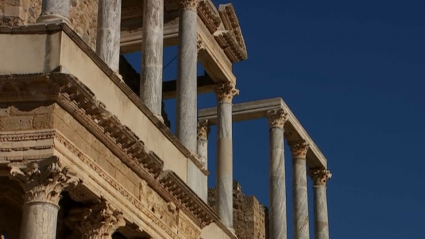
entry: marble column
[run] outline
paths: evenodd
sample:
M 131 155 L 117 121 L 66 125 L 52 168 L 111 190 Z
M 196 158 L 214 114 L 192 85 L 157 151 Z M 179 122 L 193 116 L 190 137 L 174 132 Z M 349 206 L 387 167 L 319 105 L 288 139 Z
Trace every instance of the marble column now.
M 121 14 L 121 0 L 99 0 L 98 9 L 98 24 L 97 31 L 96 52 L 98 55 L 113 71 L 118 72 L 119 68 L 120 46 L 120 36 Z
M 197 72 L 197 8 L 198 0 L 180 0 L 179 3 L 180 7 L 179 20 L 178 56 L 177 88 L 176 105 L 176 135 L 189 150 L 196 153 L 197 147 Z
M 11 164 L 11 176 L 19 181 L 23 187 L 26 193 L 20 234 L 20 239 L 52 239 L 56 238 L 56 234 L 57 220 L 59 208 L 58 204 L 61 197 L 61 193 L 64 188 L 71 186 L 75 186 L 80 182 L 75 173 L 70 172 L 66 167 L 62 167 L 57 160 L 50 162 L 32 162 L 28 164 Z
M 215 90 L 218 100 L 217 115 L 218 119 L 217 130 L 217 175 L 216 179 L 217 195 L 217 206 L 218 214 L 221 219 L 223 224 L 228 228 L 233 229 L 233 153 L 232 130 L 232 98 L 239 93 L 233 84 L 227 83 L 220 83 L 215 86 Z
M 287 115 L 282 108 L 281 110 L 277 110 L 269 111 L 267 116 L 269 123 L 269 139 L 270 149 L 269 188 L 270 207 L 269 212 L 269 231 L 270 239 L 287 239 L 287 226 L 286 203 L 286 192 L 285 171 L 284 148 L 284 125 L 287 119 Z
M 94 239 L 112 239 L 112 235 L 116 232 L 117 229 L 126 225 L 126 221 L 125 220 L 122 212 L 118 210 L 103 198 L 101 198 L 99 203 L 92 206 L 83 208 L 79 207 L 71 209 L 68 214 L 67 223 L 71 225 L 76 229 L 71 236 L 71 238 Z
M 46 23 L 50 22 L 63 21 L 70 25 L 69 16 L 71 1 L 69 0 L 42 0 L 42 6 L 41 13 L 38 19 L 37 20 L 38 23 Z
M 145 0 L 144 3 L 143 13 L 142 48 L 142 60 L 141 75 L 140 96 L 145 105 L 151 110 L 154 115 L 160 119 L 162 119 L 161 113 L 162 95 L 162 83 L 163 61 L 163 35 L 164 13 L 164 0 Z
M 208 167 L 208 136 L 210 129 L 207 119 L 198 123 L 198 143 L 197 150 L 198 156 L 200 161 L 206 170 Z M 207 203 L 208 199 L 208 180 L 207 176 L 203 175 L 201 179 L 200 178 L 202 185 L 202 189 L 199 196 Z
M 308 144 L 303 140 L 302 141 L 290 142 L 289 143 L 291 149 L 293 160 L 293 166 L 292 170 L 293 178 L 293 221 L 294 239 L 309 239 L 309 227 L 308 204 L 307 186 L 306 163 L 306 155 L 309 148 Z
M 332 175 L 329 170 L 323 169 L 313 169 L 309 171 L 309 172 L 314 184 L 314 213 L 315 239 L 329 239 L 329 232 L 328 213 L 327 204 L 326 185 L 327 181 L 331 178 Z

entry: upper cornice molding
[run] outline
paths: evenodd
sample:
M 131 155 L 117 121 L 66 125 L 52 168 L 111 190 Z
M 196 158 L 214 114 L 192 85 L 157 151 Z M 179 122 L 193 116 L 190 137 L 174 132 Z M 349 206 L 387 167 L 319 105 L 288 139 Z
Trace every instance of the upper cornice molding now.
M 248 58 L 247 50 L 240 26 L 239 21 L 234 8 L 232 4 L 220 4 L 218 10 L 224 25 L 225 30 L 218 31 L 214 33 L 216 39 L 226 53 L 230 60 L 234 63 L 245 60 Z

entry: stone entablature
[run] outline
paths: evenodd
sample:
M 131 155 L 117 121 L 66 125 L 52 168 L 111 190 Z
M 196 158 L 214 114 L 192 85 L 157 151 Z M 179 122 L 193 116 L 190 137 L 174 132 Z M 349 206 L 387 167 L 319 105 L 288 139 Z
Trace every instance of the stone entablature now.
M 27 51 L 35 51 L 31 54 L 46 54 L 43 49 L 45 45 L 46 38 L 42 34 L 51 33 L 50 60 L 49 67 L 39 66 L 31 61 L 15 58 L 19 63 L 20 67 L 16 70 L 16 65 L 13 60 L 0 66 L 0 74 L 9 74 L 14 71 L 25 74 L 29 73 L 54 70 L 68 72 L 73 72 L 85 86 L 83 87 L 93 94 L 96 94 L 96 98 L 106 104 L 109 111 L 113 113 L 137 135 L 141 140 L 148 135 L 145 135 L 146 129 L 140 129 L 141 126 L 152 126 L 156 129 L 148 129 L 155 135 L 155 139 L 162 141 L 152 145 L 154 141 L 143 142 L 161 158 L 166 160 L 170 163 L 169 167 L 177 172 L 180 172 L 175 167 L 176 160 L 171 160 L 171 157 L 184 158 L 193 162 L 203 174 L 208 175 L 209 172 L 205 169 L 196 156 L 184 147 L 174 134 L 156 117 L 151 113 L 141 101 L 139 97 L 132 92 L 112 70 L 97 56 L 95 52 L 82 41 L 80 37 L 65 24 L 56 25 L 52 24 L 50 25 L 35 25 L 26 27 L 12 28 L 0 28 L 0 36 L 6 36 L 0 39 L 0 43 L 4 45 L 10 45 L 9 41 L 10 37 L 25 37 L 20 33 L 37 33 L 40 38 L 32 43 L 31 49 L 24 49 Z M 120 102 L 123 105 L 127 105 L 127 113 L 132 112 L 134 116 L 138 115 L 144 123 L 137 122 L 128 117 L 124 117 L 124 113 L 122 107 L 116 104 Z M 14 49 L 10 47 L 10 55 L 13 54 Z M 162 150 L 165 144 L 168 149 L 167 151 Z M 40 55 L 39 58 L 45 58 L 45 55 Z M 99 84 L 102 84 L 102 88 L 98 88 Z M 180 175 L 184 180 L 187 177 Z M 43 44 L 37 47 L 37 43 Z M 104 84 L 99 82 L 106 82 L 109 84 Z M 6 50 L 4 54 L 9 54 Z
M 52 100 L 57 101 L 59 105 L 72 114 L 80 123 L 84 125 L 102 142 L 113 152 L 120 157 L 123 162 L 151 185 L 166 198 L 170 200 L 175 197 L 177 206 L 188 213 L 193 215 L 191 219 L 197 221 L 198 226 L 207 225 L 212 221 L 216 220 L 216 216 L 201 200 L 197 200 L 197 195 L 189 189 L 185 187 L 185 183 L 177 176 L 173 176 L 171 182 L 167 179 L 167 185 L 174 186 L 168 188 L 175 188 L 174 184 L 178 185 L 181 189 L 178 194 L 172 191 L 169 191 L 164 188 L 164 182 L 160 182 L 165 178 L 160 176 L 161 180 L 157 181 L 158 176 L 162 174 L 163 167 L 163 163 L 154 152 L 148 150 L 140 140 L 127 128 L 119 124 L 119 121 L 108 112 L 103 105 L 93 99 L 93 97 L 78 80 L 71 76 L 59 73 L 53 73 L 49 75 L 32 75 L 6 79 L 0 77 L 1 90 L 0 93 L 0 101 L 37 101 Z M 24 127 L 20 124 L 23 120 L 3 118 L 0 123 L 0 128 L 4 131 L 8 131 L 19 130 L 12 125 L 19 125 L 19 127 Z M 31 97 L 24 85 L 26 84 L 33 85 L 36 81 L 39 86 L 39 92 L 36 97 Z M 1 134 L 2 141 L 6 142 L 16 136 L 5 134 Z M 6 143 L 0 151 L 8 152 L 17 150 L 12 148 L 8 148 Z M 37 145 L 37 149 L 46 149 L 49 147 Z M 26 120 L 31 123 L 28 128 L 33 127 L 32 119 Z M 21 89 L 21 91 L 14 91 L 14 89 Z

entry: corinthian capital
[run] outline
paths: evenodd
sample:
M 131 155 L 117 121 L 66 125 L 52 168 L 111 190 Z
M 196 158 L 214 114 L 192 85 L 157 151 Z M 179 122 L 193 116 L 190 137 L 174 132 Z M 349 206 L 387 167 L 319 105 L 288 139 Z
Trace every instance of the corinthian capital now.
M 196 12 L 198 5 L 198 0 L 179 0 L 179 6 L 181 10 L 195 10 Z
M 199 122 L 198 121 L 197 132 L 198 139 L 208 140 L 208 136 L 210 128 L 208 122 L 208 120 L 204 120 Z
M 303 140 L 299 140 L 301 141 L 293 141 L 289 142 L 289 145 L 294 159 L 295 158 L 303 158 L 305 159 L 309 148 L 309 144 Z
M 311 177 L 314 183 L 314 185 L 326 185 L 327 181 L 332 177 L 332 175 L 329 170 L 325 169 L 311 169 L 310 171 L 309 169 L 309 174 Z
M 123 214 L 104 199 L 102 197 L 101 202 L 91 207 L 85 208 L 74 208 L 69 211 L 68 216 L 65 220 L 71 225 L 75 226 L 78 231 L 74 231 L 73 238 L 94 239 L 98 239 L 111 238 L 113 233 L 120 227 L 124 227 L 126 224 Z
M 23 187 L 26 193 L 26 202 L 37 201 L 49 202 L 53 204 L 57 205 L 61 197 L 61 192 L 66 188 L 70 186 L 75 186 L 82 181 L 76 177 L 76 173 L 61 165 L 56 157 L 52 162 L 32 162 L 25 164 L 10 164 L 9 167 L 11 168 L 10 172 L 11 176 L 19 181 Z
M 288 118 L 288 114 L 282 109 L 278 110 L 272 110 L 267 112 L 267 116 L 270 128 L 279 128 L 283 129 L 284 125 Z
M 239 95 L 239 90 L 236 89 L 234 84 L 230 83 L 219 83 L 215 85 L 215 91 L 219 102 L 226 102 L 231 103 L 234 96 Z

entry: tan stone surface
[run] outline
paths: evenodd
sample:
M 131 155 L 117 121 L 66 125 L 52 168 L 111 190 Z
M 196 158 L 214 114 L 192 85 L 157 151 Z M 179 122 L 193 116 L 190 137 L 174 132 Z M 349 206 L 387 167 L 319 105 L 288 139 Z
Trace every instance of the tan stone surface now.
M 267 226 L 266 219 L 266 208 L 253 196 L 245 196 L 240 187 L 239 183 L 235 182 L 233 190 L 233 224 L 236 235 L 239 239 L 266 239 L 266 230 Z M 208 190 L 208 202 L 210 206 L 214 208 L 216 204 L 216 190 L 217 189 L 213 188 Z

